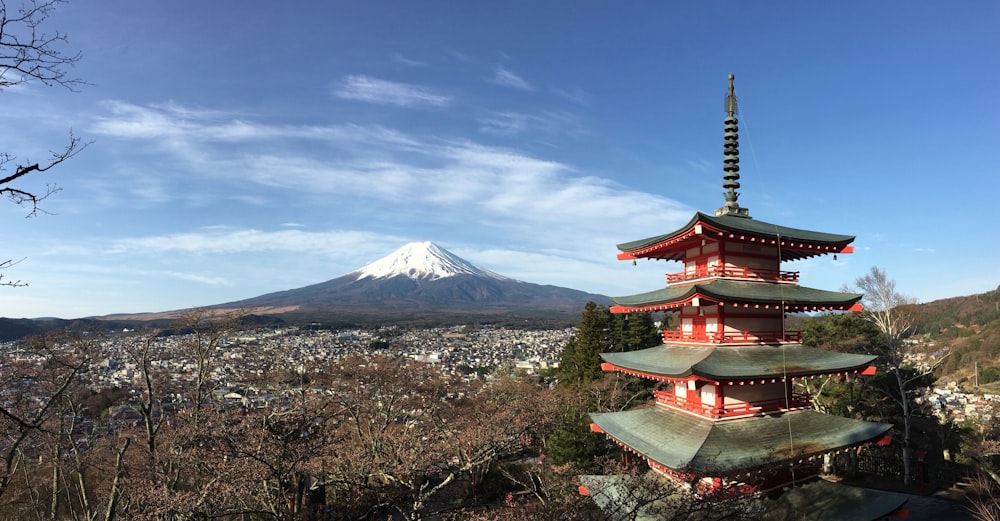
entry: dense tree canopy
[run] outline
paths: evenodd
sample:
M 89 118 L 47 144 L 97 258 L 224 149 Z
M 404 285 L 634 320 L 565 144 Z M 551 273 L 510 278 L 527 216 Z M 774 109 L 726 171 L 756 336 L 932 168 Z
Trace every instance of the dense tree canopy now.
M 650 313 L 611 314 L 608 307 L 588 302 L 584 309 L 575 334 L 569 340 L 561 356 L 558 374 L 560 383 L 567 385 L 593 381 L 602 378 L 600 353 L 638 350 L 658 345 L 662 340 Z

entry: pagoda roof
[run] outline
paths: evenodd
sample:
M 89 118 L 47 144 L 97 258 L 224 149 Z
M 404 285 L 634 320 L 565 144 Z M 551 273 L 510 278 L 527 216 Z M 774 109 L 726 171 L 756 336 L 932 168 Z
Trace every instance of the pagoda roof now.
M 781 521 L 801 519 L 804 514 L 812 521 L 835 521 L 852 520 L 863 521 L 881 519 L 901 509 L 910 498 L 907 494 L 857 487 L 816 478 L 783 491 L 775 497 L 770 496 L 763 499 L 763 521 Z
M 904 494 L 852 486 L 815 477 L 756 500 L 764 521 L 782 521 L 808 518 L 812 521 L 868 521 L 880 519 L 900 509 L 910 498 Z M 667 487 L 678 486 L 663 476 L 651 472 L 644 475 L 580 475 L 579 479 L 586 492 L 603 511 L 613 520 L 655 521 L 661 519 L 680 503 L 672 494 L 666 493 Z M 649 479 L 662 480 L 662 486 L 650 488 Z M 656 496 L 651 502 L 642 494 L 651 492 Z
M 883 435 L 892 428 L 891 424 L 861 421 L 807 410 L 793 411 L 750 418 L 722 421 L 708 421 L 660 406 L 651 406 L 622 412 L 590 413 L 592 420 L 605 434 L 646 458 L 674 470 L 689 471 L 706 476 L 737 470 L 746 470 L 782 461 L 814 456 L 871 441 Z
M 682 260 L 687 246 L 686 241 L 704 237 L 717 237 L 728 238 L 732 235 L 749 242 L 779 245 L 782 261 L 797 260 L 827 253 L 848 253 L 854 250 L 848 245 L 855 240 L 855 236 L 820 232 L 799 229 L 773 224 L 743 216 L 731 215 L 712 216 L 698 211 L 686 225 L 669 233 L 616 245 L 622 253 L 619 258 L 633 258 L 648 257 L 669 260 Z
M 693 375 L 715 380 L 765 379 L 787 377 L 798 377 L 845 372 L 868 366 L 877 356 L 836 352 L 797 344 L 788 344 L 780 346 L 701 347 L 662 344 L 655 347 L 633 351 L 602 353 L 600 357 L 617 368 L 645 375 L 673 378 L 683 378 Z
M 783 306 L 789 311 L 827 309 L 847 309 L 860 300 L 864 295 L 823 290 L 791 284 L 763 282 L 748 282 L 723 279 L 715 279 L 704 283 L 673 285 L 653 291 L 629 296 L 611 297 L 612 302 L 623 308 L 619 311 L 653 311 L 679 307 L 690 304 L 695 297 L 702 297 L 714 302 L 724 303 L 757 304 Z

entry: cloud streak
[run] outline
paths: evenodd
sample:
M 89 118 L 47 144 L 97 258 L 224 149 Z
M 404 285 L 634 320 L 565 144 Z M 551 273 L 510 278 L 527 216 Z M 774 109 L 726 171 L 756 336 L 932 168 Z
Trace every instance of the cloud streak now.
M 333 93 L 339 98 L 378 104 L 385 104 L 408 108 L 417 107 L 445 107 L 451 104 L 452 100 L 450 96 L 439 94 L 426 87 L 411 84 L 395 82 L 364 75 L 349 75 L 344 77 L 334 86 Z
M 490 81 L 495 84 L 501 86 L 526 91 L 531 91 L 535 90 L 533 86 L 520 76 L 500 65 L 496 65 L 494 69 Z
M 480 132 L 486 134 L 510 136 L 533 132 L 549 136 L 576 136 L 586 133 L 575 115 L 568 112 L 545 111 L 539 114 L 531 114 L 508 111 L 497 111 L 476 118 Z
M 121 266 L 114 274 L 88 275 L 119 295 L 127 295 L 139 286 L 163 285 L 163 302 L 136 306 L 164 309 L 226 301 L 311 284 L 355 270 L 410 241 L 432 240 L 487 269 L 527 281 L 605 292 L 628 288 L 635 269 L 625 270 L 614 259 L 614 243 L 656 234 L 691 217 L 689 208 L 669 198 L 637 191 L 581 166 L 489 142 L 494 136 L 525 136 L 555 140 L 586 131 L 574 113 L 554 110 L 481 112 L 464 115 L 475 138 L 429 134 L 400 127 L 339 121 L 329 124 L 298 125 L 266 120 L 253 114 L 171 103 L 144 104 L 107 101 L 85 130 L 112 151 L 99 159 L 100 170 L 91 175 L 79 203 L 87 211 L 116 208 L 115 216 L 142 212 L 145 232 L 112 231 L 106 236 L 96 227 L 59 242 L 58 256 L 39 246 L 49 270 L 70 275 L 87 266 Z M 18 271 L 19 277 L 35 280 L 43 276 Z M 638 290 L 653 277 L 648 275 L 634 286 Z M 603 281 L 615 280 L 614 289 L 603 288 Z M 200 287 L 211 291 L 196 298 Z
M 107 253 L 114 255 L 147 253 L 154 254 L 180 253 L 194 255 L 238 254 L 275 252 L 288 253 L 308 253 L 332 256 L 342 255 L 351 251 L 360 243 L 386 240 L 377 234 L 363 231 L 344 231 L 310 232 L 298 230 L 265 231 L 254 229 L 242 229 L 226 226 L 206 228 L 191 232 L 156 235 L 118 239 L 112 241 Z
M 307 205 L 310 198 L 364 209 L 365 214 L 346 215 L 348 225 L 352 219 L 406 221 L 419 228 L 423 221 L 459 227 L 478 226 L 526 243 L 541 244 L 572 237 L 582 245 L 606 240 L 621 229 L 641 230 L 650 227 L 644 218 L 622 209 L 639 206 L 665 219 L 687 220 L 687 207 L 664 197 L 637 192 L 595 175 L 582 175 L 574 165 L 534 157 L 519 150 L 478 143 L 467 139 L 417 136 L 386 127 L 345 124 L 325 126 L 275 126 L 223 117 L 217 112 L 200 113 L 178 107 L 159 108 L 109 103 L 112 115 L 101 118 L 96 127 L 107 135 L 144 141 L 157 148 L 167 139 L 172 142 L 171 152 L 208 195 L 211 183 L 222 183 L 214 191 L 229 199 L 254 199 L 253 190 L 285 195 Z M 576 122 L 571 115 L 550 112 L 539 116 L 499 112 L 490 123 L 496 131 L 553 133 Z M 247 233 L 236 239 L 221 236 L 210 245 L 192 247 L 189 252 L 224 250 L 238 243 L 278 248 L 282 244 L 294 250 L 294 235 L 269 235 L 258 241 L 256 233 Z M 150 198 L 179 192 L 148 182 Z M 175 249 L 186 242 L 187 236 L 170 237 Z M 184 183 L 180 170 L 168 176 L 171 182 Z M 321 145 L 318 149 L 302 147 L 303 139 Z M 313 237 L 304 241 L 315 244 L 323 241 Z M 225 142 L 226 147 L 213 146 L 213 142 Z

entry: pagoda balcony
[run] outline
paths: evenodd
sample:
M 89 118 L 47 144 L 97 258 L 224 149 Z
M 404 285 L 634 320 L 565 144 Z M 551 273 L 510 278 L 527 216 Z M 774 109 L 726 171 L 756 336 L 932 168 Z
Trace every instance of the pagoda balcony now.
M 683 396 L 679 397 L 669 391 L 654 391 L 657 404 L 672 407 L 706 417 L 720 419 L 732 418 L 777 412 L 810 408 L 812 404 L 810 394 L 794 393 L 789 397 L 787 403 L 784 397 L 766 400 L 759 400 L 751 402 L 743 402 L 727 404 L 720 406 L 704 403 L 699 400 L 688 401 Z
M 693 270 L 676 273 L 666 274 L 667 284 L 673 284 L 691 280 L 720 277 L 789 283 L 798 283 L 799 271 L 786 271 L 748 268 L 744 267 L 709 266 L 700 266 Z
M 746 331 L 720 332 L 708 332 L 696 333 L 677 330 L 662 331 L 664 342 L 690 342 L 723 344 L 732 343 L 736 344 L 751 343 L 800 343 L 802 339 L 802 331 Z

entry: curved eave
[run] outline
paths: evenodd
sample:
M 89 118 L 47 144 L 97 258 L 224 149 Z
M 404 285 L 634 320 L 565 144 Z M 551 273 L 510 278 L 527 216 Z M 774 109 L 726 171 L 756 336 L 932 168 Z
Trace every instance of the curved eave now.
M 622 260 L 644 258 L 667 260 L 681 260 L 690 241 L 702 238 L 714 240 L 727 240 L 774 246 L 779 247 L 782 261 L 792 261 L 832 253 L 853 253 L 854 236 L 811 231 L 787 227 L 735 216 L 712 216 L 699 212 L 685 226 L 670 233 L 620 244 L 618 258 Z
M 605 362 L 605 369 L 647 378 L 666 380 L 684 378 L 692 375 L 717 382 L 766 380 L 771 379 L 798 378 L 841 373 L 862 373 L 876 357 L 871 355 L 864 355 L 829 351 L 797 344 L 781 346 L 703 347 L 698 347 L 664 344 L 654 347 L 635 351 L 604 353 L 600 355 Z
M 610 297 L 615 306 L 611 310 L 616 313 L 629 312 L 660 311 L 674 309 L 694 304 L 696 297 L 699 305 L 712 304 L 720 304 L 731 307 L 778 309 L 788 312 L 834 310 L 851 310 L 864 296 L 859 294 L 836 292 L 794 285 L 756 282 L 740 282 L 728 280 L 714 280 L 708 283 L 671 286 L 650 292 L 628 296 Z
M 678 471 L 690 471 L 703 475 L 740 469 L 746 469 L 788 460 L 813 457 L 870 442 L 880 438 L 892 428 L 891 424 L 868 422 L 805 410 L 732 421 L 709 422 L 658 406 L 619 412 L 589 414 L 599 430 L 621 445 L 654 462 Z
M 677 230 L 669 233 L 619 244 L 616 247 L 623 253 L 617 254 L 620 260 L 643 258 L 651 258 L 663 260 L 682 260 L 686 246 L 682 245 L 687 241 L 695 239 L 698 235 L 698 226 L 701 216 L 706 215 L 699 212 L 685 225 Z

